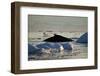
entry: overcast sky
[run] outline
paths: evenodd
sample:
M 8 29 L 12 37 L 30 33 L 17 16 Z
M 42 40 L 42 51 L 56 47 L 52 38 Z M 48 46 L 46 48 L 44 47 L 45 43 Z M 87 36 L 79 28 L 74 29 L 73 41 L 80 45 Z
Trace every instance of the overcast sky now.
M 66 32 L 76 31 L 77 33 L 77 31 L 82 32 L 86 32 L 87 31 L 88 19 L 87 17 L 78 17 L 64 16 L 53 16 L 39 15 L 28 15 L 28 31 L 31 32 L 44 31 L 42 32 L 49 31 L 65 31 L 63 32 L 67 31 Z

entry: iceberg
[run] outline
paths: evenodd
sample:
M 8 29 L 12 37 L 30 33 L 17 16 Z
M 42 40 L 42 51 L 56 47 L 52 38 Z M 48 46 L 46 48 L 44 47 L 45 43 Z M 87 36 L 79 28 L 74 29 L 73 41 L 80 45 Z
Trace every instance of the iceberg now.
M 37 47 L 30 45 L 32 44 L 28 44 L 28 54 L 31 55 L 38 53 L 41 49 L 39 48 L 35 48 Z
M 34 46 L 30 44 L 28 44 L 28 55 L 42 55 L 44 51 L 46 52 L 50 51 L 52 53 L 60 52 L 62 46 L 63 50 L 64 51 L 72 50 L 72 48 L 70 44 L 69 43 L 65 43 L 61 42 L 62 43 L 55 42 L 57 43 L 51 42 L 44 42 L 46 43 L 41 43 Z
M 51 48 L 52 49 L 56 49 L 54 48 L 59 49 L 60 47 L 60 45 L 56 43 L 47 43 L 49 42 L 41 44 L 36 45 L 36 47 L 41 48 L 47 49 Z
M 62 43 L 61 45 L 63 46 L 64 50 L 72 50 L 72 48 L 70 44 L 68 43 Z
M 50 48 L 48 43 L 44 43 L 36 45 L 36 47 L 42 49 L 42 48 L 47 49 L 49 49 Z
M 65 43 L 61 42 L 63 43 L 55 42 L 46 42 L 48 43 L 39 44 L 35 46 L 41 49 L 43 48 L 46 49 L 51 49 L 49 48 L 54 49 L 58 49 L 59 50 L 61 46 L 65 49 L 63 50 L 72 50 L 72 48 L 70 44 L 69 43 Z
M 88 33 L 87 32 L 81 36 L 76 42 L 79 43 L 88 43 Z

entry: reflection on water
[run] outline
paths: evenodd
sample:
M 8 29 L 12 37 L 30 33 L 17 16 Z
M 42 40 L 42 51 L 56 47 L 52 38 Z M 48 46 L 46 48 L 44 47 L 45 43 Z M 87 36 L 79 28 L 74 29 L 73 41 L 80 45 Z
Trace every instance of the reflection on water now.
M 46 60 L 61 59 L 78 59 L 87 58 L 88 57 L 88 53 L 87 44 L 84 44 L 76 43 L 75 40 L 72 42 L 60 42 L 54 43 L 48 42 L 49 45 L 50 43 L 50 46 L 54 45 L 52 46 L 57 46 L 55 44 L 59 45 L 58 46 L 57 48 L 53 47 L 55 48 L 49 48 L 51 47 L 46 48 L 44 48 L 38 49 L 38 47 L 35 45 L 43 44 L 47 42 L 37 42 L 33 41 L 32 43 L 32 41 L 28 43 L 30 44 L 34 47 L 37 48 L 38 50 L 35 51 L 39 51 L 32 54 L 28 53 L 28 60 Z M 69 49 L 63 46 L 64 43 L 65 45 L 70 44 L 67 46 L 73 49 Z M 27 51 L 30 52 L 30 50 Z

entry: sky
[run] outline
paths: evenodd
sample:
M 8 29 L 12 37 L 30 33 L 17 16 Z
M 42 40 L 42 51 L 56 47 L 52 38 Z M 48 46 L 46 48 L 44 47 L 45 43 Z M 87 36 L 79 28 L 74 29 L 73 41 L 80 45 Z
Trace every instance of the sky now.
M 28 15 L 28 32 L 38 32 L 39 31 L 44 32 L 48 31 L 61 32 L 75 32 L 73 31 L 78 32 L 87 32 L 88 18 L 86 17 L 81 17 L 67 16 L 57 16 L 43 15 Z

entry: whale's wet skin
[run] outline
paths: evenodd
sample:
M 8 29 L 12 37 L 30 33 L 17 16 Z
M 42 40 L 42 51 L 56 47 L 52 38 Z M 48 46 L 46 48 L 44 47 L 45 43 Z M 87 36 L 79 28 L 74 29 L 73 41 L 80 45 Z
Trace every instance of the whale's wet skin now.
M 68 42 L 41 42 L 37 41 L 39 42 L 31 41 L 29 42 L 28 43 L 28 60 L 47 60 L 62 59 L 78 59 L 87 58 L 88 56 L 88 48 L 86 43 L 80 44 L 82 43 L 77 43 L 76 41 Z

